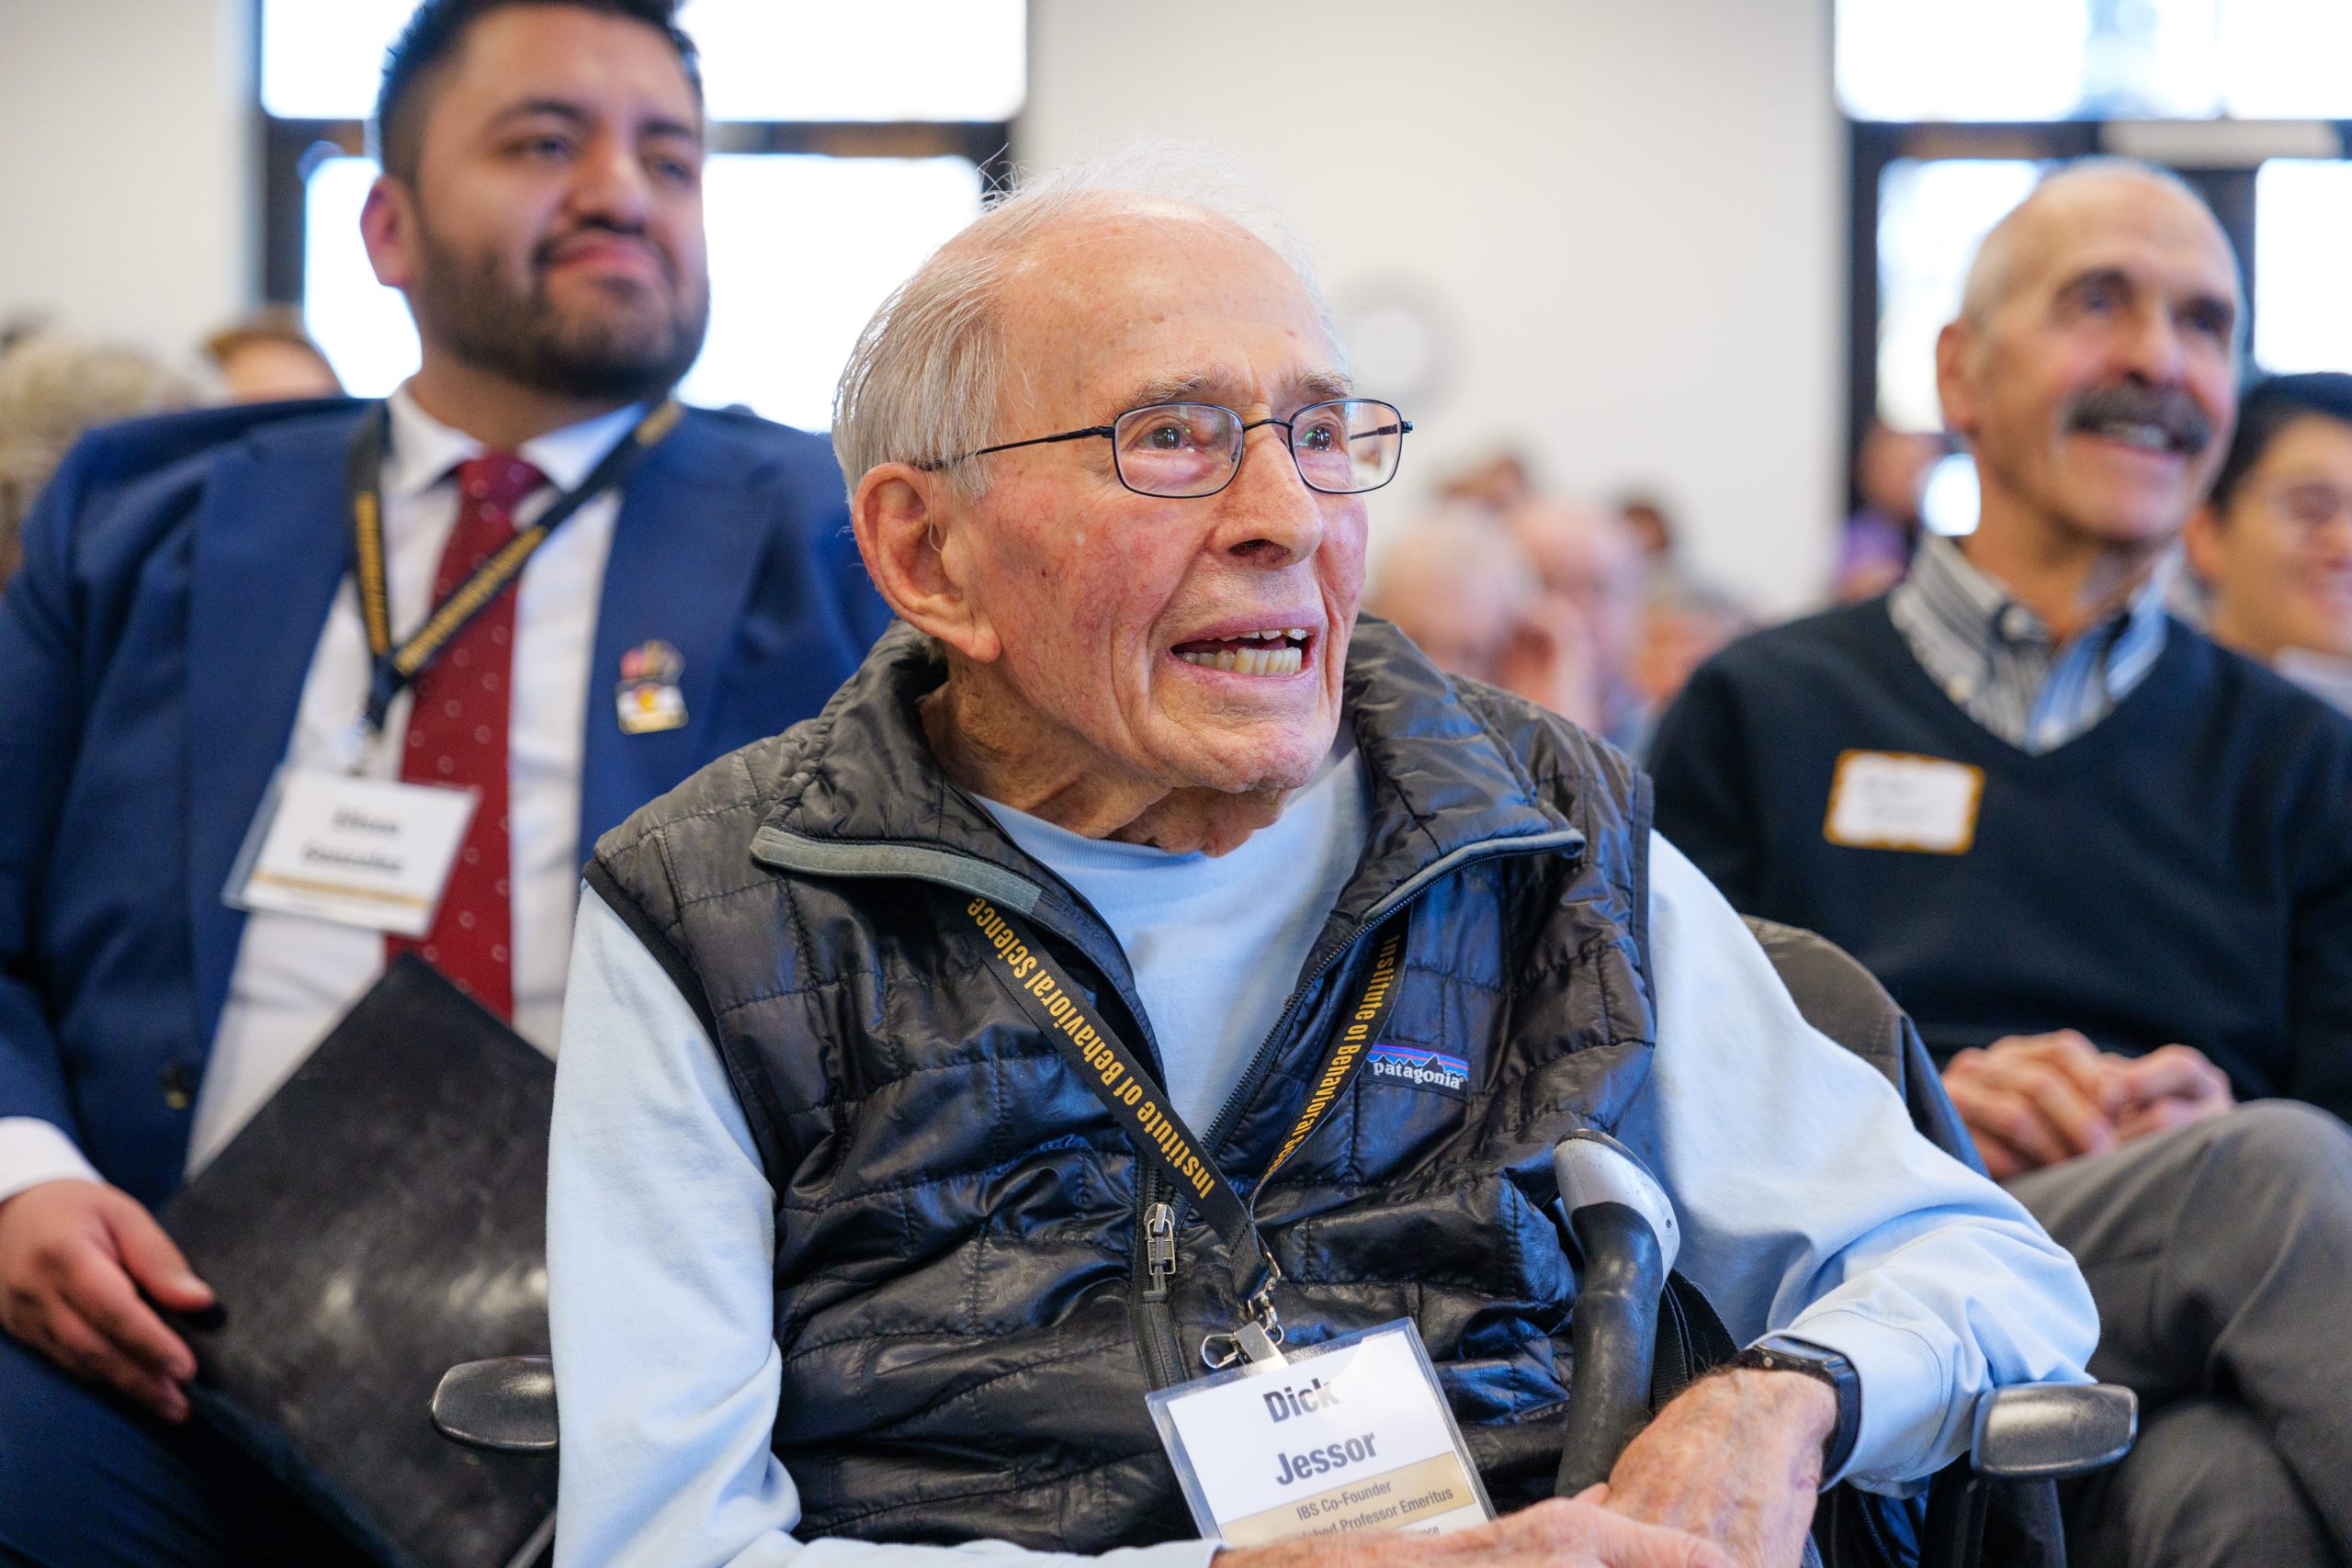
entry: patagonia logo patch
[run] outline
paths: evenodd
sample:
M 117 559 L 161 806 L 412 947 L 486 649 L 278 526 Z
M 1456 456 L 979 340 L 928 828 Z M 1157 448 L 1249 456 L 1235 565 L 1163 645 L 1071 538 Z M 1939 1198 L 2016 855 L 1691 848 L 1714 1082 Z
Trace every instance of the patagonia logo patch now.
M 1366 1057 L 1366 1070 L 1376 1080 L 1427 1089 L 1466 1100 L 1470 1066 L 1464 1058 L 1418 1047 L 1397 1044 L 1382 1044 L 1374 1047 Z

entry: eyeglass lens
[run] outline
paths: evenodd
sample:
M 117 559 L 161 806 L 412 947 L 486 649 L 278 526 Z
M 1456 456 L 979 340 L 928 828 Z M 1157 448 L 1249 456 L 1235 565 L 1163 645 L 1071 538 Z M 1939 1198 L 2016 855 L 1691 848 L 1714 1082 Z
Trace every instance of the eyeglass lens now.
M 2304 529 L 2314 531 L 2327 526 L 2340 516 L 2352 515 L 2352 496 L 2326 484 L 2290 484 L 2273 491 L 2268 498 L 2274 513 Z
M 1224 489 L 1238 469 L 1244 445 L 1243 423 L 1237 412 L 1218 405 L 1188 402 L 1148 406 L 1122 414 L 1114 430 L 1114 454 L 1122 483 L 1143 493 L 1170 497 L 1200 497 Z M 1370 400 L 1342 400 L 1301 409 L 1291 420 L 1290 446 L 1303 480 L 1312 489 L 1343 495 L 1380 488 L 1394 476 L 1401 451 L 1403 418 L 1392 405 Z

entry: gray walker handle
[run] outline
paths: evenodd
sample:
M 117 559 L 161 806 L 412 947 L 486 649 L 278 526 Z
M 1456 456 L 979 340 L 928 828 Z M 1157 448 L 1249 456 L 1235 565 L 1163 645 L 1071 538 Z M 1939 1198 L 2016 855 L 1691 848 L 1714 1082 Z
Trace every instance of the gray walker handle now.
M 1562 1141 L 1554 1151 L 1555 1169 L 1568 1231 L 1582 1259 L 1571 1325 L 1574 1370 L 1555 1495 L 1570 1497 L 1607 1479 L 1618 1458 L 1647 1421 L 1659 1301 L 1680 1243 L 1678 1225 L 1664 1191 L 1632 1153 L 1604 1134 L 1578 1131 Z

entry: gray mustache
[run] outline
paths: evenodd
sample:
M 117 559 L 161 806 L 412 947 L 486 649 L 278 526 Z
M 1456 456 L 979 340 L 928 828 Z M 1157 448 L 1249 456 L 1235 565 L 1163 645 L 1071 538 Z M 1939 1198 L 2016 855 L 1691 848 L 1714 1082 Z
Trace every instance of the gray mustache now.
M 2215 434 L 2213 423 L 2185 390 L 2176 387 L 2157 387 L 2126 381 L 2077 395 L 2068 412 L 2068 429 L 2089 429 L 2118 423 L 2150 424 L 2163 431 L 2177 448 L 2188 453 L 2202 451 Z

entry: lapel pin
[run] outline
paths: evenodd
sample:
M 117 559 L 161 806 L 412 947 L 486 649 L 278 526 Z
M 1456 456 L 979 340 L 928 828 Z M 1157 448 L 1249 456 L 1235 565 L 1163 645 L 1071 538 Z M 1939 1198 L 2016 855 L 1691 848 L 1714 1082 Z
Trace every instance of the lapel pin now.
M 676 649 L 666 641 L 654 638 L 624 653 L 616 693 L 616 709 L 619 727 L 625 734 L 654 733 L 682 728 L 688 719 L 679 682 L 684 661 Z

